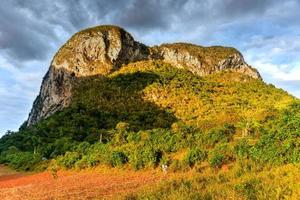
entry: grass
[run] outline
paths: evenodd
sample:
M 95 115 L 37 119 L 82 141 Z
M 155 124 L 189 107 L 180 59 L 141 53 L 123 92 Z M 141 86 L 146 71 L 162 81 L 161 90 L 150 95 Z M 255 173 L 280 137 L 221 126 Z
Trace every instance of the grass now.
M 69 107 L 41 121 L 35 126 L 28 128 L 22 127 L 19 132 L 7 134 L 0 140 L 1 162 L 20 169 L 32 169 L 39 165 L 48 166 L 55 165 L 59 168 L 72 169 L 85 169 L 103 165 L 113 168 L 124 168 L 134 170 L 160 170 L 161 164 L 168 164 L 170 172 L 191 174 L 192 177 L 178 176 L 173 181 L 164 183 L 157 188 L 153 187 L 143 193 L 128 195 L 129 199 L 259 199 L 295 199 L 299 192 L 299 155 L 300 148 L 299 137 L 300 117 L 299 112 L 300 104 L 298 100 L 282 90 L 246 75 L 233 72 L 222 72 L 204 77 L 200 77 L 184 69 L 179 69 L 160 61 L 141 61 L 122 66 L 118 71 L 106 76 L 93 76 L 81 78 L 74 87 L 72 103 Z
M 195 172 L 188 174 L 181 178 L 170 181 L 163 182 L 158 186 L 149 188 L 137 194 L 128 194 L 126 199 L 167 199 L 171 200 L 206 199 L 247 199 L 251 200 L 258 199 L 286 199 L 297 200 L 300 194 L 300 181 L 299 176 L 300 170 L 299 165 L 290 165 L 274 168 L 270 170 L 266 167 L 260 171 L 254 172 L 248 172 L 240 175 L 239 171 L 242 170 L 241 166 L 236 166 L 228 171 L 220 171 L 214 172 L 210 170 L 199 173 Z
M 0 165 L 0 177 L 6 175 L 12 175 L 18 173 L 16 171 L 4 165 Z

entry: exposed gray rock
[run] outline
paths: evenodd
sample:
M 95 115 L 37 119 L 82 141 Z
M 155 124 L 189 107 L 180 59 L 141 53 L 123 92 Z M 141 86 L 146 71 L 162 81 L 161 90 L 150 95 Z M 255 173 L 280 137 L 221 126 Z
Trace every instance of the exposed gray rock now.
M 230 70 L 245 74 L 246 74 L 251 77 L 257 79 L 262 79 L 260 75 L 257 70 L 248 65 L 244 60 L 243 56 L 242 55 L 238 53 L 239 54 L 234 54 L 225 59 L 224 59 L 220 61 L 219 62 L 216 67 L 217 71 L 228 70 Z
M 149 48 L 147 46 L 135 41 L 131 35 L 121 28 L 114 26 L 100 26 L 84 30 L 74 35 L 66 44 L 61 47 L 52 60 L 49 70 L 43 80 L 39 94 L 35 101 L 27 122 L 28 126 L 36 124 L 40 119 L 48 117 L 59 110 L 69 105 L 72 99 L 72 87 L 78 78 L 83 77 L 97 75 L 106 75 L 118 69 L 124 64 L 141 60 L 162 60 L 173 65 L 175 67 L 184 68 L 198 75 L 203 76 L 224 70 L 230 70 L 246 74 L 257 79 L 261 79 L 259 73 L 245 62 L 242 55 L 236 50 L 232 48 L 222 47 L 203 47 L 190 44 L 179 43 L 162 45 Z
M 49 70 L 46 74 L 43 80 L 41 87 L 40 92 L 38 96 L 34 102 L 31 112 L 27 121 L 27 126 L 32 125 L 39 121 L 40 119 L 45 118 L 50 116 L 57 111 L 69 105 L 71 98 L 71 93 L 72 85 L 74 81 L 75 77 L 69 73 L 67 73 L 61 69 L 56 69 L 55 67 L 51 66 Z
M 215 46 L 217 47 L 203 47 L 190 44 L 182 43 L 176 43 L 174 44 L 167 44 L 152 48 L 152 57 L 156 59 L 161 59 L 166 62 L 171 64 L 176 67 L 180 68 L 184 68 L 200 76 L 204 76 L 220 71 L 225 70 L 229 70 L 237 72 L 246 74 L 251 77 L 257 79 L 261 79 L 261 77 L 257 70 L 248 65 L 244 60 L 242 54 L 233 48 Z
M 69 105 L 71 101 L 71 96 L 72 86 L 77 78 L 101 74 L 104 75 L 108 74 L 118 69 L 121 65 L 145 59 L 147 59 L 149 55 L 148 47 L 135 41 L 131 35 L 119 27 L 111 26 L 101 26 L 89 29 L 76 33 L 57 53 L 54 57 L 49 70 L 43 80 L 40 92 L 34 103 L 27 122 L 28 126 L 33 125 L 41 119 L 47 117 Z
M 95 75 L 100 74 L 107 74 L 119 68 L 123 64 L 124 64 L 141 60 L 148 58 L 149 52 L 148 47 L 135 41 L 131 35 L 121 28 L 113 26 L 98 26 L 100 27 L 91 28 L 80 32 L 76 34 L 58 51 L 53 60 L 52 65 L 57 69 L 61 68 L 73 73 L 78 77 Z
M 202 63 L 197 57 L 193 56 L 187 51 L 180 51 L 169 48 L 163 46 L 158 49 L 161 56 L 160 59 L 175 66 L 175 67 L 182 68 L 188 68 L 188 70 L 201 76 L 207 75 L 204 72 L 205 69 L 202 67 Z

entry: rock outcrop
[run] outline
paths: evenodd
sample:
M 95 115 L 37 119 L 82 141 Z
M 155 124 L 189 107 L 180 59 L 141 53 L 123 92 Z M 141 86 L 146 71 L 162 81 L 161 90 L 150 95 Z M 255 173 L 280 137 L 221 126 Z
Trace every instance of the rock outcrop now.
M 161 59 L 165 62 L 167 62 L 175 66 L 175 67 L 184 68 L 200 76 L 204 76 L 223 70 L 230 70 L 246 74 L 253 78 L 257 79 L 261 79 L 261 77 L 257 70 L 248 65 L 244 60 L 243 55 L 234 48 L 218 46 L 208 47 L 204 47 L 191 44 L 183 43 L 176 43 L 174 44 L 164 44 L 160 46 L 154 47 L 151 48 L 152 52 L 152 57 L 156 59 Z
M 75 34 L 66 44 L 61 47 L 54 57 L 51 63 L 50 68 L 43 80 L 40 92 L 33 105 L 31 112 L 27 121 L 28 126 L 33 125 L 41 119 L 47 117 L 69 105 L 71 98 L 72 85 L 73 85 L 77 78 L 102 74 L 105 75 L 117 70 L 122 64 L 148 59 L 149 53 L 148 47 L 135 41 L 131 35 L 121 28 L 114 26 L 100 26 L 88 29 L 87 29 Z
M 149 54 L 148 47 L 135 41 L 131 35 L 121 28 L 114 26 L 101 26 L 84 30 L 74 35 L 58 52 L 55 56 L 51 65 L 58 69 L 61 68 L 66 70 L 72 73 L 76 76 L 88 76 L 100 74 L 107 74 L 119 68 L 123 64 L 140 60 L 147 59 Z
M 223 70 L 230 70 L 246 74 L 256 79 L 261 79 L 259 73 L 245 62 L 242 55 L 235 48 L 221 47 L 203 47 L 185 43 L 165 44 L 160 46 L 150 47 L 135 41 L 132 36 L 120 27 L 112 26 L 97 26 L 99 27 L 90 28 L 77 33 L 64 45 L 60 49 L 53 58 L 49 69 L 43 80 L 39 94 L 34 103 L 27 122 L 28 127 L 35 124 L 41 119 L 48 117 L 57 111 L 69 105 L 72 97 L 72 87 L 74 83 L 78 78 L 96 75 L 107 75 L 119 69 L 122 65 L 142 60 L 162 60 L 173 65 L 175 67 L 184 68 L 198 75 L 203 76 L 208 75 Z

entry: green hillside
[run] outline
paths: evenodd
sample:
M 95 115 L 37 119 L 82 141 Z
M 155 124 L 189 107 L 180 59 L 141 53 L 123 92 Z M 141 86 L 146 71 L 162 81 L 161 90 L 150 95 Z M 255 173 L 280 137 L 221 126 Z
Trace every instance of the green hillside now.
M 107 76 L 97 76 L 81 78 L 76 81 L 72 103 L 69 107 L 59 112 L 31 127 L 22 126 L 18 132 L 6 134 L 0 141 L 1 162 L 20 170 L 44 169 L 50 166 L 69 169 L 82 169 L 102 165 L 108 165 L 114 167 L 128 167 L 133 169 L 156 168 L 166 163 L 171 171 L 196 171 L 219 170 L 224 166 L 236 169 L 241 177 L 253 173 L 263 173 L 267 166 L 279 167 L 289 164 L 300 163 L 300 104 L 298 100 L 282 90 L 256 79 L 234 72 L 226 71 L 204 77 L 200 77 L 182 69 L 178 69 L 168 64 L 158 61 L 142 61 L 122 66 L 119 70 Z M 160 191 L 167 194 L 171 191 L 161 187 Z M 245 185 L 240 185 L 242 191 L 247 189 Z M 197 180 L 193 180 L 188 184 L 194 184 Z M 188 195 L 192 191 L 183 191 Z M 183 187 L 180 182 L 178 188 Z
M 199 136 L 209 135 L 212 131 L 232 127 L 230 138 L 236 138 L 251 137 L 257 140 L 261 134 L 260 129 L 280 117 L 282 110 L 286 109 L 295 99 L 282 90 L 278 89 L 259 80 L 253 79 L 245 75 L 232 72 L 223 72 L 205 77 L 199 77 L 187 71 L 175 68 L 170 65 L 157 61 L 145 61 L 126 65 L 116 72 L 108 76 L 99 76 L 83 78 L 77 81 L 71 106 L 30 128 L 21 127 L 20 131 L 3 137 L 0 148 L 1 152 L 14 147 L 19 150 L 33 152 L 47 158 L 52 158 L 62 154 L 71 149 L 78 143 L 85 141 L 92 144 L 98 141 L 101 134 L 103 142 L 109 144 L 114 140 L 116 135 L 111 132 L 116 131 L 119 124 L 126 126 L 127 134 L 138 135 L 144 131 L 153 131 L 172 132 L 174 128 L 180 126 L 200 132 Z M 179 145 L 178 149 L 187 147 Z M 61 141 L 65 145 L 60 145 Z M 127 138 L 124 139 L 127 144 Z

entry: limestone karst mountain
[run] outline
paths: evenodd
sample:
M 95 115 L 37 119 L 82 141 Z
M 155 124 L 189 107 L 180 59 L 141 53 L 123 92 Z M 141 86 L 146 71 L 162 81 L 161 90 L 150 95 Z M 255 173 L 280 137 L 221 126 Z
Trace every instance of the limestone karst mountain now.
M 167 172 L 181 172 L 186 177 L 195 176 L 192 181 L 166 182 L 161 189 L 155 190 L 151 187 L 151 194 L 142 193 L 140 197 L 129 196 L 130 199 L 166 199 L 170 196 L 176 199 L 253 199 L 298 199 L 300 148 L 299 136 L 300 124 L 300 101 L 285 91 L 263 81 L 259 73 L 245 62 L 240 52 L 233 48 L 216 46 L 206 47 L 183 43 L 167 44 L 150 47 L 135 41 L 131 35 L 119 27 L 111 26 L 100 26 L 82 31 L 76 34 L 57 52 L 43 81 L 40 93 L 35 101 L 27 122 L 23 124 L 17 132 L 9 132 L 0 139 L 0 163 L 19 170 L 40 170 L 51 169 L 55 175 L 57 169 L 91 169 L 104 167 L 105 171 L 114 168 L 133 170 L 146 169 L 147 175 L 152 170 L 159 173 L 162 165 L 167 166 Z M 74 193 L 83 194 L 83 186 L 76 189 L 72 186 L 72 191 L 62 188 L 69 198 L 73 198 Z M 89 198 L 104 198 L 93 194 L 88 193 Z M 56 188 L 58 182 L 52 181 Z M 102 183 L 94 180 L 97 185 Z M 100 190 L 97 186 L 92 189 Z
M 72 87 L 78 78 L 99 75 L 106 76 L 118 70 L 121 66 L 138 61 L 143 61 L 159 60 L 168 63 L 177 68 L 181 69 L 185 69 L 199 76 L 204 76 L 218 72 L 227 70 L 244 74 L 256 79 L 262 79 L 257 70 L 248 65 L 244 60 L 242 54 L 233 48 L 217 46 L 211 47 L 203 47 L 191 44 L 182 43 L 168 44 L 164 44 L 159 46 L 149 47 L 134 40 L 132 36 L 122 28 L 115 26 L 98 26 L 81 31 L 77 33 L 59 49 L 52 61 L 49 69 L 43 80 L 39 94 L 35 101 L 27 122 L 28 126 L 36 124 L 39 120 L 50 116 L 57 111 L 69 105 L 72 100 Z

